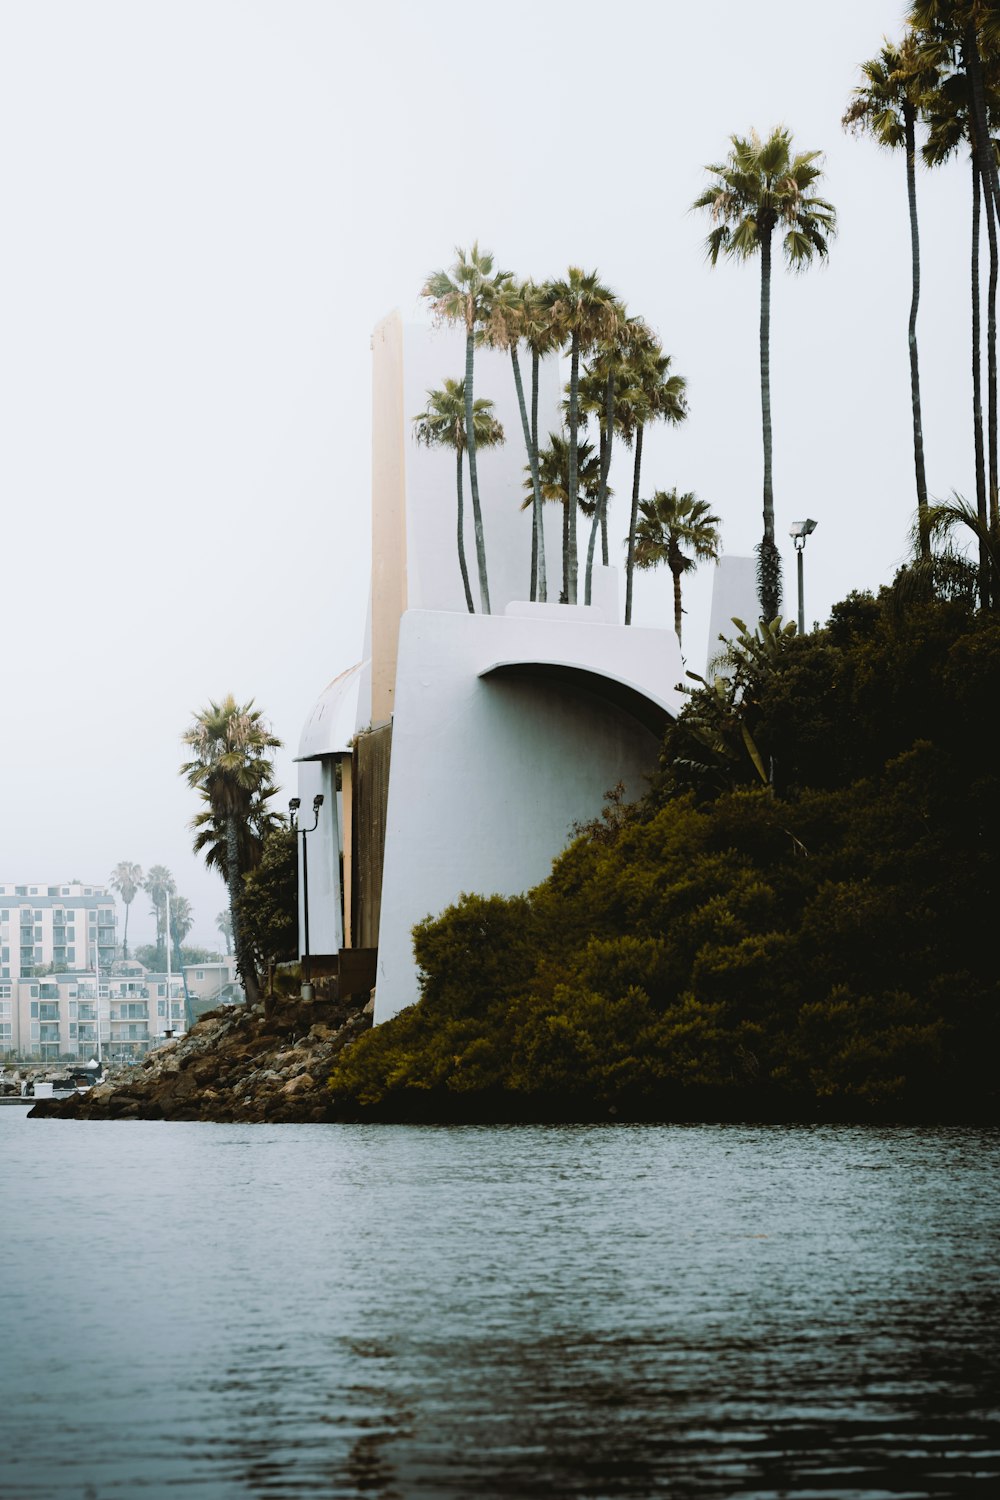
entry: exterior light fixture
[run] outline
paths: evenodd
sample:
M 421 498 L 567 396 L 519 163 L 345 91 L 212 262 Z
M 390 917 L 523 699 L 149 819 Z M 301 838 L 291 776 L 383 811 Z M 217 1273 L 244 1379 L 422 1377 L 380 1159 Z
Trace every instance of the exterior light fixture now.
M 804 616 L 804 596 L 803 555 L 806 539 L 816 528 L 818 523 L 812 519 L 808 518 L 804 520 L 793 522 L 789 529 L 789 534 L 793 539 L 797 557 L 798 613 L 798 632 L 800 636 L 805 633 Z
M 298 823 L 298 812 L 301 805 L 301 799 L 296 797 L 289 800 L 289 818 L 291 830 L 302 837 L 302 894 L 304 947 L 303 960 L 303 976 L 301 988 L 301 998 L 305 1001 L 314 1000 L 314 991 L 311 981 L 309 922 L 307 835 L 317 829 L 320 809 L 324 801 L 324 794 L 316 794 L 313 799 L 314 822 L 310 828 L 299 828 Z

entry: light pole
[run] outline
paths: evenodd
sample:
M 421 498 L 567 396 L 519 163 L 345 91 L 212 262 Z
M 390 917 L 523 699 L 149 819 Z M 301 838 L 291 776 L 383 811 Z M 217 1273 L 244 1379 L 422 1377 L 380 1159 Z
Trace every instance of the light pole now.
M 798 613 L 798 632 L 800 636 L 805 633 L 804 612 L 803 556 L 806 539 L 816 529 L 818 522 L 808 518 L 802 521 L 794 522 L 788 530 L 793 539 L 797 557 Z
M 297 796 L 289 801 L 289 814 L 291 830 L 302 837 L 302 892 L 304 949 L 303 960 L 303 978 L 301 988 L 301 998 L 305 1001 L 313 1001 L 314 993 L 311 977 L 309 926 L 308 868 L 307 836 L 318 827 L 319 810 L 324 801 L 324 794 L 316 794 L 313 799 L 314 824 L 309 828 L 300 828 L 297 821 L 301 800 Z

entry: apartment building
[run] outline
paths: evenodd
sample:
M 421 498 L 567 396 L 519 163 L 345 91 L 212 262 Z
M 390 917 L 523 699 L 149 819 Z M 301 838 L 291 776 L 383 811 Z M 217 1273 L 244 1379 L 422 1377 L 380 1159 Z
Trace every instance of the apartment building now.
M 105 886 L 70 882 L 58 885 L 0 883 L 0 982 L 33 979 L 36 969 L 53 966 L 58 970 L 110 969 L 116 955 L 117 917 L 114 899 Z
M 0 1058 L 54 1065 L 98 1056 L 113 1064 L 129 1063 L 144 1055 L 168 1029 L 178 1033 L 186 1028 L 188 1017 L 184 976 L 153 973 L 131 963 L 127 973 L 108 976 L 85 972 L 48 974 L 37 979 L 0 980 Z

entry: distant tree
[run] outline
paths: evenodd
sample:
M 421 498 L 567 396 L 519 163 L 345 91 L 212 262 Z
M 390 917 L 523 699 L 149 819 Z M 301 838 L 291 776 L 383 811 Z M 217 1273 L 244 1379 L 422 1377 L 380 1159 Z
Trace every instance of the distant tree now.
M 155 865 L 149 869 L 143 882 L 143 887 L 150 896 L 152 903 L 151 914 L 154 915 L 156 926 L 156 945 L 157 961 L 153 966 L 158 972 L 166 968 L 167 917 L 166 908 L 168 893 L 172 898 L 176 891 L 176 883 L 169 869 L 161 865 Z
M 231 914 L 227 909 L 217 915 L 215 924 L 224 939 L 226 955 L 231 953 L 233 936 Z
M 183 940 L 194 924 L 194 918 L 190 903 L 185 897 L 177 895 L 170 899 L 170 934 L 174 955 L 175 968 L 183 968 L 182 951 Z
M 256 1003 L 260 992 L 252 948 L 242 932 L 238 914 L 243 875 L 259 863 L 263 838 L 277 820 L 268 804 L 278 789 L 273 777 L 273 751 L 281 746 L 252 700 L 240 705 L 231 694 L 219 702 L 212 701 L 196 717 L 182 737 L 193 757 L 181 766 L 181 773 L 201 798 L 205 809 L 192 820 L 195 852 L 204 852 L 206 864 L 221 871 L 228 887 L 236 960 L 249 1006 Z
M 123 860 L 117 864 L 111 874 L 109 881 L 110 886 L 119 893 L 125 906 L 125 922 L 123 938 L 123 959 L 129 959 L 127 939 L 129 912 L 130 906 L 143 882 L 143 874 L 140 864 Z

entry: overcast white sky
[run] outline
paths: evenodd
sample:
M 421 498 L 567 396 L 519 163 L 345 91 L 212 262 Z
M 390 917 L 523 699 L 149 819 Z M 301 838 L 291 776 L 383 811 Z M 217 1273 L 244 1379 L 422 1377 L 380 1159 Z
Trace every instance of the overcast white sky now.
M 183 728 L 211 696 L 254 697 L 288 747 L 278 760 L 286 805 L 300 726 L 325 683 L 360 655 L 369 557 L 369 330 L 392 306 L 419 320 L 421 280 L 476 236 L 507 267 L 542 280 L 574 263 L 595 269 L 655 326 L 689 385 L 691 420 L 648 441 L 644 487 L 695 489 L 723 516 L 725 550 L 746 555 L 761 534 L 757 266 L 707 268 L 701 246 L 708 226 L 687 210 L 732 133 L 787 124 L 800 148 L 822 148 L 842 227 L 828 266 L 800 278 L 776 275 L 773 298 L 772 378 L 777 534 L 808 513 L 820 522 L 806 553 L 807 618 L 820 618 L 852 588 L 877 588 L 906 555 L 913 491 L 906 334 L 910 267 L 903 161 L 844 135 L 839 122 L 860 62 L 902 26 L 900 0 L 683 4 L 670 0 L 513 0 L 494 6 L 428 0 L 0 0 L 0 508 L 3 722 L 0 731 L 0 880 L 101 882 L 120 859 L 169 865 L 198 918 L 189 940 L 213 946 L 225 889 L 189 853 L 194 799 L 177 774 Z M 934 494 L 973 490 L 968 343 L 968 176 L 964 162 L 919 180 L 924 269 L 920 338 L 928 480 Z M 686 590 L 688 665 L 704 666 L 712 576 L 704 570 Z M 670 621 L 669 578 L 645 580 L 643 619 Z M 153 935 L 143 895 L 132 906 L 130 941 Z M 793 609 L 794 570 L 789 542 L 786 593 Z

